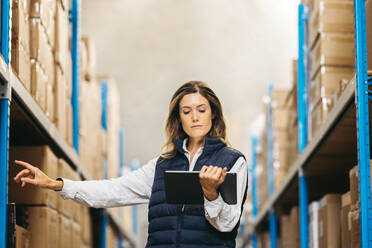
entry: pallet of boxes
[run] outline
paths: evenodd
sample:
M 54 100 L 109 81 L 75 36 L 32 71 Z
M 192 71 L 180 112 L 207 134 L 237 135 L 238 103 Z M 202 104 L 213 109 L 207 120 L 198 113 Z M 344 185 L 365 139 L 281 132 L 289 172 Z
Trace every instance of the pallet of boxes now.
M 310 120 L 309 129 L 309 140 L 314 136 L 319 128 L 325 121 L 332 108 L 347 86 L 354 74 L 355 59 L 354 22 L 354 12 L 353 1 L 321 0 L 312 0 L 312 9 L 309 16 L 309 36 L 308 45 L 311 49 L 310 64 L 309 93 L 308 108 Z

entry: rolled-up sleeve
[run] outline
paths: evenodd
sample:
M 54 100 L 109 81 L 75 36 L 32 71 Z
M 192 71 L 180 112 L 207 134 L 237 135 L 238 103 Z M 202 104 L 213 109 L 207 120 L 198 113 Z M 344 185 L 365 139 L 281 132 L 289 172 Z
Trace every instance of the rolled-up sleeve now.
M 154 158 L 146 164 L 138 169 L 128 174 L 118 178 L 102 180 L 73 181 L 63 178 L 58 178 L 64 182 L 63 187 L 61 191 L 57 191 L 59 195 L 65 199 L 71 199 L 75 201 L 88 206 L 97 208 L 125 206 L 146 203 L 148 203 L 151 195 L 151 191 L 153 182 L 156 163 L 158 158 Z
M 209 223 L 213 226 L 218 230 L 222 232 L 227 232 L 231 231 L 235 227 L 239 220 L 241 215 L 241 206 L 247 184 L 247 164 L 244 157 L 240 157 L 233 166 L 230 170 L 230 172 L 236 172 L 237 176 L 237 204 L 229 205 L 222 199 L 220 194 L 216 200 L 210 201 L 204 197 L 205 216 Z

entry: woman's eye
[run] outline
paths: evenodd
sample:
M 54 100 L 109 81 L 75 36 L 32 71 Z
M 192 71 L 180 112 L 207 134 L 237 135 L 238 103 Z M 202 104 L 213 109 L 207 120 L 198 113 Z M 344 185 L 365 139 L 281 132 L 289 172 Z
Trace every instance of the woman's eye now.
M 187 115 L 188 113 L 189 115 L 190 111 L 185 111 L 187 112 L 183 112 L 183 114 Z
M 199 110 L 200 113 L 203 113 L 207 110 Z

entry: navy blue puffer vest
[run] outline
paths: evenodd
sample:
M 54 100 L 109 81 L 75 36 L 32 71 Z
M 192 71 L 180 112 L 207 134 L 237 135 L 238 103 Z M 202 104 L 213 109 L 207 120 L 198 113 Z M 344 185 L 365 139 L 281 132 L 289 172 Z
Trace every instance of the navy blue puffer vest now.
M 149 222 L 148 239 L 146 247 L 150 248 L 169 248 L 173 247 L 188 248 L 207 248 L 211 247 L 215 248 L 224 247 L 228 247 L 235 248 L 235 239 L 237 235 L 237 230 L 239 226 L 239 221 L 231 232 L 220 232 L 213 227 L 205 217 L 204 205 L 185 205 L 167 204 L 165 198 L 165 191 L 163 174 L 165 170 L 176 170 L 189 171 L 189 162 L 182 149 L 183 141 L 177 139 L 174 143 L 178 151 L 176 156 L 170 159 L 159 159 L 156 166 L 155 174 L 149 206 Z M 239 157 L 243 156 L 240 152 L 228 147 L 217 138 L 207 138 L 204 147 L 203 152 L 198 159 L 193 170 L 199 171 L 203 165 L 212 165 L 222 167 L 226 167 L 229 171 Z M 245 188 L 243 203 L 245 202 L 247 188 Z

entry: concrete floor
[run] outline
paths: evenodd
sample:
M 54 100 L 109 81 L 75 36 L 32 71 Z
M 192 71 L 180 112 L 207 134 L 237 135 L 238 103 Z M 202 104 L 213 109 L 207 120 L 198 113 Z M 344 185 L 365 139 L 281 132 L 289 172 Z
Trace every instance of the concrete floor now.
M 201 80 L 207 82 L 215 91 L 223 105 L 228 127 L 228 137 L 232 146 L 242 151 L 250 159 L 250 140 L 251 126 L 262 110 L 262 98 L 267 93 L 268 83 L 273 82 L 276 87 L 289 87 L 291 83 L 291 60 L 297 56 L 297 0 L 179 0 L 82 0 L 82 34 L 88 34 L 93 40 L 97 49 L 97 72 L 110 74 L 115 77 L 119 85 L 121 100 L 121 124 L 125 131 L 125 163 L 136 157 L 142 164 L 160 154 L 160 148 L 165 140 L 163 128 L 171 95 L 182 83 L 192 80 Z M 146 236 L 147 215 L 144 215 L 143 224 L 139 224 L 141 230 L 139 247 L 143 247 Z

